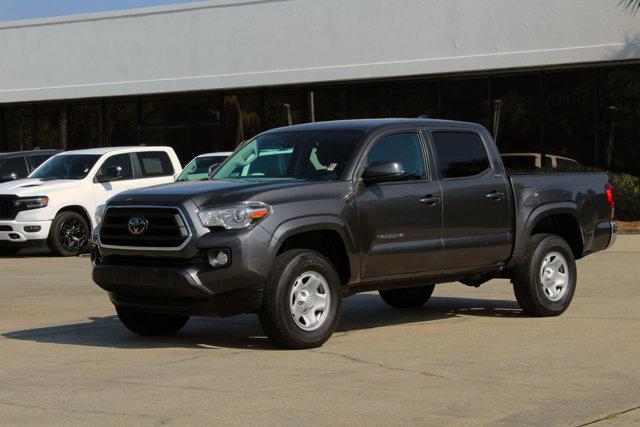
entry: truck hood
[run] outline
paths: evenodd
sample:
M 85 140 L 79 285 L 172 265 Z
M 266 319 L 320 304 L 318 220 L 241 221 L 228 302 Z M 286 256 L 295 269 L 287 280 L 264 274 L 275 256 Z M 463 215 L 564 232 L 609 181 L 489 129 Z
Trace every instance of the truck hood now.
M 298 180 L 278 180 L 280 181 L 257 182 L 211 181 L 180 182 L 126 191 L 112 198 L 109 203 L 121 205 L 132 204 L 147 204 L 152 203 L 160 205 L 166 205 L 180 203 L 190 200 L 198 206 L 209 206 L 234 204 L 246 201 L 270 201 L 255 199 L 260 195 L 281 193 L 277 190 L 289 191 L 293 188 L 326 184 L 325 182 Z
M 81 180 L 46 180 L 26 178 L 8 182 L 0 183 L 0 194 L 12 195 L 16 195 L 20 197 L 38 195 L 48 195 L 48 193 L 72 189 L 77 188 L 81 186 Z

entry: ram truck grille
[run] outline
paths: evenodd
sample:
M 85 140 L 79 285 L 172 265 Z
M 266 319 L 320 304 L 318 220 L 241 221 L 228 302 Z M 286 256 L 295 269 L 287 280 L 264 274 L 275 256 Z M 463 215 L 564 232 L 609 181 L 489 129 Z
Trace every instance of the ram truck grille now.
M 109 207 L 104 216 L 100 230 L 100 244 L 106 247 L 141 248 L 174 249 L 182 247 L 190 235 L 188 226 L 183 216 L 177 208 L 167 207 Z
M 18 212 L 17 211 L 16 206 L 14 202 L 17 198 L 16 196 L 0 195 L 0 220 L 14 220 Z

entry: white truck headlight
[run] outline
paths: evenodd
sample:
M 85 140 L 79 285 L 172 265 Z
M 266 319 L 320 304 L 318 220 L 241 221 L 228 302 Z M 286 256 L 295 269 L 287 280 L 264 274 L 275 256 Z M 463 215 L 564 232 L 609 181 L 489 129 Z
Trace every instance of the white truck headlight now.
M 271 207 L 263 203 L 255 202 L 249 202 L 244 204 L 234 206 L 205 209 L 200 210 L 199 215 L 200 220 L 205 227 L 219 227 L 227 229 L 239 229 L 246 228 L 254 222 L 271 214 Z
M 97 207 L 95 213 L 96 224 L 97 226 L 101 225 L 106 209 L 106 205 L 101 205 Z
M 15 205 L 19 211 L 35 209 L 43 208 L 49 205 L 49 198 L 46 196 L 34 196 L 32 197 L 22 197 L 15 200 Z

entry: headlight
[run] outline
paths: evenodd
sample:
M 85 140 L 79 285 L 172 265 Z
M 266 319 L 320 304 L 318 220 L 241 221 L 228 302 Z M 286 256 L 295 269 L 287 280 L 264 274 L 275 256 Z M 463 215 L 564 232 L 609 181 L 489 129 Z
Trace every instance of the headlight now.
M 106 210 L 106 205 L 101 205 L 97 207 L 95 213 L 96 224 L 97 226 L 101 225 L 102 219 L 103 221 L 104 214 Z
M 31 197 L 26 197 L 18 198 L 15 202 L 16 208 L 17 206 L 18 211 L 28 210 L 42 208 L 48 206 L 49 200 L 47 196 L 35 196 Z
M 263 203 L 251 202 L 241 205 L 208 209 L 204 209 L 199 212 L 199 217 L 202 223 L 206 227 L 221 227 L 227 229 L 239 229 L 246 228 L 254 222 L 271 214 L 271 207 Z

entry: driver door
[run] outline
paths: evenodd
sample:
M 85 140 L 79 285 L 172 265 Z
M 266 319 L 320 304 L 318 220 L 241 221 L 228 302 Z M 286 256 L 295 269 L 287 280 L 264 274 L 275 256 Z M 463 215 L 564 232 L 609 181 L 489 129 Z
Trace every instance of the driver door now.
M 92 181 L 94 201 L 96 207 L 104 205 L 109 198 L 124 191 L 135 188 L 140 187 L 140 180 L 135 177 L 132 165 L 132 156 L 130 153 L 113 155 L 104 159 Z M 104 175 L 109 167 L 121 167 L 121 177 L 116 180 L 112 180 L 105 182 L 100 182 L 99 178 Z
M 377 162 L 397 162 L 402 165 L 405 177 L 397 181 L 368 184 L 361 182 L 358 189 L 357 200 L 360 224 L 361 246 L 363 251 L 362 268 L 362 277 L 367 278 L 404 274 L 428 272 L 441 269 L 443 264 L 442 219 L 442 197 L 439 184 L 429 172 L 424 140 L 420 132 L 416 131 L 399 132 L 382 136 L 374 142 L 367 156 L 366 167 Z

